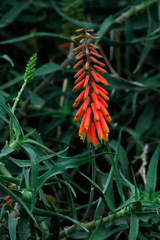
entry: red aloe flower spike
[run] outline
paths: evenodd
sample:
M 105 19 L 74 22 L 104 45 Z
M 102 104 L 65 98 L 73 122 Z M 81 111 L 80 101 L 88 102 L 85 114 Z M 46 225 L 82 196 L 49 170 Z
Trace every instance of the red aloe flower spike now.
M 103 94 L 105 93 L 100 90 L 97 91 L 99 91 L 99 95 L 101 95 L 107 102 L 109 99 L 109 97 L 105 94 Z
M 80 60 L 78 63 L 73 66 L 73 69 L 75 69 L 81 65 L 84 61 L 85 60 Z
M 84 97 L 84 99 L 87 99 L 90 89 L 90 86 L 87 86 L 85 90 Z
M 104 73 L 106 73 L 108 72 L 104 69 L 96 65 L 93 66 L 93 67 L 98 70 Z
M 108 93 L 105 89 L 98 85 L 97 86 L 98 90 L 101 90 L 104 94 L 108 95 Z
M 99 82 L 99 79 L 96 74 L 94 70 L 92 68 L 91 73 L 93 77 L 96 81 L 97 82 Z
M 83 46 L 79 46 L 75 48 L 74 47 L 73 52 L 83 49 L 81 48 L 83 48 Z
M 80 75 L 85 72 L 85 67 L 84 67 L 78 71 L 74 76 L 74 78 L 78 77 Z
M 98 49 L 98 46 L 94 44 L 90 43 L 89 46 L 93 48 Z
M 83 112 L 86 112 L 87 110 L 87 109 L 90 99 L 89 95 L 85 101 L 84 100 Z
M 82 80 L 86 75 L 85 71 L 84 73 L 83 73 L 76 79 L 75 83 L 81 82 L 79 81 Z
M 98 143 L 97 139 L 95 126 L 94 122 L 91 122 L 91 133 L 92 139 L 92 143 L 94 147 L 97 147 Z
M 110 116 L 109 114 L 109 116 L 105 116 L 105 117 L 107 121 L 107 122 L 111 122 L 112 120 Z
M 80 53 L 76 55 L 75 59 L 78 60 L 84 57 L 86 55 L 82 52 L 80 52 Z
M 102 129 L 104 132 L 105 133 L 109 133 L 109 128 L 104 117 L 103 118 L 103 114 L 100 112 L 99 111 L 100 124 L 101 122 Z
M 95 121 L 99 121 L 99 115 L 94 103 L 93 101 L 91 104 L 92 112 L 93 110 L 94 119 Z
M 100 38 L 95 36 L 90 36 L 90 38 L 96 40 Z
M 92 81 L 92 83 L 91 83 L 95 93 L 98 95 L 99 93 L 97 86 L 95 82 L 96 81 Z
M 97 130 L 98 136 L 101 142 L 103 139 L 103 131 L 101 125 L 101 123 L 100 122 L 96 122 L 95 120 L 95 125 Z
M 72 91 L 76 91 L 84 85 L 84 79 L 82 80 L 77 84 L 75 86 Z
M 82 138 L 83 142 L 84 142 L 86 135 L 86 130 L 84 126 L 86 114 L 85 113 L 82 119 L 81 126 L 80 124 L 79 134 L 81 140 Z
M 91 115 L 92 111 L 91 107 L 88 107 L 86 114 L 84 126 L 86 129 L 87 131 L 90 125 L 91 119 Z
M 87 133 L 87 139 L 88 143 L 91 143 L 92 141 L 91 129 L 91 125 L 90 123 Z
M 109 114 L 105 107 L 104 106 L 101 102 L 99 102 L 101 111 L 102 112 L 104 116 L 109 116 Z
M 99 76 L 97 77 L 103 81 L 100 83 L 104 83 L 102 82 L 106 83 L 104 85 L 108 84 L 106 85 L 108 86 L 109 85 L 106 79 L 100 75 L 100 74 L 96 72 L 96 75 Z
M 90 50 L 93 52 L 98 54 L 98 51 L 91 47 L 89 47 L 89 51 Z
M 100 106 L 99 101 L 96 94 L 93 92 L 91 95 L 94 101 L 96 109 L 99 111 L 100 111 Z
M 85 69 L 88 70 L 89 68 L 89 62 L 87 61 L 85 65 Z
M 84 86 L 85 88 L 88 84 L 89 80 L 89 75 L 87 75 L 85 79 Z
M 97 50 L 96 52 L 92 51 L 90 53 L 95 56 L 99 58 L 103 58 L 103 56 L 97 53 L 96 54 Z
M 75 103 L 79 102 L 83 99 L 85 91 L 86 90 L 83 90 L 77 98 L 76 97 Z

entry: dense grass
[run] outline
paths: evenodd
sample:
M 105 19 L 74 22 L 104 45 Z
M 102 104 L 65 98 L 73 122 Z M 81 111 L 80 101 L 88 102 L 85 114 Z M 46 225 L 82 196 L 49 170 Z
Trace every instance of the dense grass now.
M 160 0 L 93 0 L 63 0 L 59 1 L 27 0 L 2 0 L 0 7 L 0 134 L 0 145 L 1 149 L 0 158 L 0 200 L 1 204 L 0 239 L 4 240 L 53 239 L 82 239 L 86 240 L 125 239 L 133 240 L 160 239 L 159 227 L 160 221 L 159 212 L 160 206 L 159 201 L 160 191 L 159 187 L 160 121 L 159 97 L 160 77 L 160 63 L 159 59 L 160 49 Z M 100 51 L 104 58 L 108 73 L 103 75 L 109 83 L 108 91 L 110 96 L 109 109 L 112 120 L 110 126 L 109 142 L 105 145 L 99 144 L 96 150 L 80 140 L 78 134 L 80 123 L 73 121 L 76 111 L 71 107 L 78 94 L 72 92 L 75 72 L 72 68 L 75 63 L 74 54 L 71 50 L 78 45 L 73 40 L 76 29 L 83 27 L 93 28 L 99 39 L 94 42 L 100 46 Z

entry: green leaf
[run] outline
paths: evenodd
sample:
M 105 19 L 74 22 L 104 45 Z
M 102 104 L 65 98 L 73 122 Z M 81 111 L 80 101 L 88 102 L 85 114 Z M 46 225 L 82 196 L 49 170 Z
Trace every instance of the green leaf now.
M 31 183 L 32 197 L 31 206 L 31 210 L 32 212 L 36 201 L 37 188 L 38 176 L 38 159 L 35 153 L 32 149 L 31 147 L 24 145 L 22 145 L 22 146 L 26 152 L 29 157 L 31 161 Z
M 17 141 L 18 139 L 22 139 L 23 137 L 23 132 L 21 127 L 16 117 L 15 116 L 7 106 L 1 103 L 0 104 L 0 105 L 6 112 L 9 116 L 14 125 L 14 129 L 16 136 Z
M 109 28 L 115 21 L 115 18 L 112 16 L 110 16 L 106 18 L 101 25 L 97 35 L 99 38 L 100 39 L 96 40 L 95 44 L 98 44 L 101 39 L 106 32 Z
M 147 174 L 145 189 L 146 192 L 150 194 L 152 194 L 155 190 L 157 182 L 157 171 L 158 163 L 160 152 L 160 143 L 155 150 L 151 158 L 148 169 Z
M 17 240 L 16 235 L 16 229 L 19 218 L 15 218 L 9 215 L 8 222 L 8 227 L 10 238 L 12 240 Z
M 90 28 L 96 29 L 100 26 L 98 24 L 94 24 L 89 22 L 80 21 L 76 19 L 71 18 L 62 13 L 56 5 L 54 1 L 51 1 L 52 3 L 53 8 L 57 11 L 58 14 L 68 21 L 77 26 L 85 28 L 85 27 Z
M 91 235 L 89 239 L 90 240 L 101 240 L 106 239 L 106 235 L 108 231 L 107 230 L 102 220 L 101 222 L 96 228 Z
M 30 97 L 31 95 L 31 101 L 34 106 L 38 109 L 42 108 L 44 106 L 45 102 L 45 100 L 44 99 L 40 97 L 36 94 L 32 92 L 31 91 Z
M 37 69 L 35 71 L 35 76 L 42 76 L 56 71 L 61 70 L 60 65 L 57 64 L 52 62 L 50 62 L 48 63 L 43 65 Z
M 0 21 L 0 28 L 6 27 L 8 25 L 13 22 L 16 18 L 23 10 L 27 8 L 28 4 L 29 3 L 22 3 L 20 4 L 19 4 L 12 8 L 4 15 L 3 16 Z
M 4 59 L 10 63 L 13 68 L 14 66 L 14 64 L 12 60 L 8 55 L 4 54 L 5 55 L 0 56 L 0 58 Z
M 137 239 L 139 224 L 138 223 L 138 219 L 135 213 L 133 212 L 131 212 L 130 221 L 130 225 L 129 236 L 129 240 L 136 240 Z
M 1 40 L 0 45 L 11 44 L 24 41 L 30 39 L 42 37 L 47 37 L 56 38 L 68 41 L 72 41 L 71 39 L 62 35 L 57 34 L 53 33 L 43 32 L 36 32 L 38 33 L 33 33 L 29 34 L 19 37 L 14 38 L 7 40 L 2 41 Z
M 147 238 L 143 236 L 140 232 L 138 232 L 138 236 L 140 240 L 147 240 Z
M 2 150 L 1 149 L 0 157 L 3 157 L 8 155 L 15 150 L 8 145 L 8 142 L 6 142 L 6 143 Z

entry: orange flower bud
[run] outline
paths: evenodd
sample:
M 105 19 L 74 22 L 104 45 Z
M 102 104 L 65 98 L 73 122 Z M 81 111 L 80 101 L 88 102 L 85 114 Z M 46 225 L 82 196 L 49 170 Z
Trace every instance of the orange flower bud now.
M 83 48 L 83 46 L 79 46 L 75 48 L 74 47 L 73 52 L 74 52 L 79 50 Z
M 98 96 L 97 96 L 99 101 L 103 104 L 105 108 L 108 108 L 108 104 L 104 101 L 102 97 Z
M 96 40 L 100 38 L 95 36 L 90 36 L 90 38 Z
M 95 123 L 93 122 L 91 122 L 91 133 L 92 139 L 92 143 L 94 147 L 97 147 L 98 143 L 96 133 L 95 127 Z
M 97 77 L 98 77 L 99 81 L 100 82 L 106 86 L 108 86 L 109 85 L 106 79 L 102 77 L 99 73 L 96 73 Z
M 110 116 L 105 116 L 105 117 L 107 121 L 107 122 L 111 122 L 112 120 Z
M 85 87 L 86 87 L 89 81 L 89 75 L 87 75 L 85 79 L 84 86 Z
M 99 121 L 99 115 L 97 109 L 96 109 L 94 101 L 93 103 L 92 101 L 91 106 L 93 112 L 94 118 L 95 121 Z
M 89 68 L 89 62 L 87 61 L 85 65 L 85 69 L 88 70 Z
M 109 116 L 109 114 L 105 107 L 104 106 L 101 102 L 99 102 L 101 111 L 102 112 L 104 116 Z
M 85 38 L 82 38 L 79 43 L 84 43 L 85 42 Z
M 81 82 L 79 81 L 83 79 L 83 77 L 87 76 L 86 75 L 86 73 L 85 72 L 83 73 L 76 79 L 75 83 Z
M 99 111 L 99 116 L 101 125 L 104 132 L 105 133 L 109 133 L 109 128 L 104 117 L 102 116 L 104 115 L 100 112 Z
M 92 81 L 92 83 L 91 83 L 95 93 L 98 95 L 99 93 L 97 86 L 95 82 L 96 81 Z
M 98 63 L 98 60 L 91 56 L 88 58 L 95 63 Z
M 74 32 L 79 32 L 77 33 L 84 31 L 84 28 L 79 28 L 81 29 L 78 29 Z
M 88 143 L 91 143 L 92 141 L 91 129 L 91 125 L 90 123 L 87 133 L 87 139 Z
M 83 35 L 79 35 L 75 37 L 74 36 L 74 40 L 75 40 L 79 39 L 83 37 Z
M 91 73 L 93 77 L 96 81 L 97 82 L 99 82 L 99 79 L 96 74 L 94 70 L 92 68 Z
M 80 59 L 84 57 L 86 55 L 82 52 L 80 52 L 80 53 L 76 55 L 75 59 L 79 60 Z
M 85 72 L 85 67 L 84 67 L 78 71 L 74 76 L 74 78 L 78 77 L 80 75 Z
M 90 87 L 91 86 L 87 86 L 85 90 L 84 97 L 84 99 L 87 99 L 89 93 Z
M 90 49 L 86 48 L 86 55 L 89 55 L 89 50 Z
M 78 63 L 73 66 L 73 69 L 75 69 L 81 65 L 84 61 L 85 60 L 80 60 Z
M 88 29 L 87 32 L 94 32 L 94 29 Z
M 103 139 L 103 131 L 101 125 L 101 123 L 100 122 L 96 122 L 95 120 L 95 125 L 97 130 L 98 136 L 101 142 Z
M 84 126 L 86 129 L 87 130 L 88 130 L 90 123 L 91 119 L 91 115 L 92 111 L 91 107 L 88 107 L 86 114 Z
M 97 86 L 98 90 L 101 90 L 104 94 L 108 95 L 108 93 L 105 89 L 98 85 Z
M 94 101 L 96 109 L 99 111 L 100 111 L 100 106 L 99 101 L 96 94 L 93 92 L 91 95 Z
M 86 114 L 85 113 L 82 119 L 81 126 L 80 124 L 79 134 L 81 140 L 82 138 L 83 142 L 84 142 L 86 135 L 86 130 L 84 126 Z
M 103 58 L 102 55 L 101 55 L 97 53 L 96 54 L 97 50 L 96 52 L 92 51 L 90 53 L 95 56 L 99 58 Z
M 93 66 L 93 67 L 98 70 L 104 73 L 106 73 L 108 72 L 104 69 L 96 65 Z
M 85 101 L 84 100 L 83 112 L 86 112 L 87 110 L 87 109 L 90 99 L 89 95 Z
M 76 91 L 84 85 L 84 80 L 81 80 L 79 83 L 74 86 L 73 91 Z
M 86 90 L 83 90 L 77 98 L 76 97 L 75 103 L 79 102 L 83 99 L 85 91 Z
M 107 101 L 109 100 L 109 97 L 105 94 L 103 94 L 105 93 L 100 90 L 98 90 L 100 95 Z
M 89 47 L 89 51 L 90 50 L 93 52 L 98 54 L 98 51 L 91 47 Z
M 76 114 L 77 119 L 78 117 L 83 115 L 83 112 L 84 102 L 79 109 Z
M 98 49 L 98 46 L 94 44 L 90 43 L 89 46 L 93 48 Z

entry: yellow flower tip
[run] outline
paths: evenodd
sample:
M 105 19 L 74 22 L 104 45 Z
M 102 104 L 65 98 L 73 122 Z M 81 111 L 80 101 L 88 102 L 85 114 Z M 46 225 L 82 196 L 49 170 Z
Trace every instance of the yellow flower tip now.
M 87 125 L 83 127 L 86 128 L 84 129 L 88 130 L 89 126 Z

